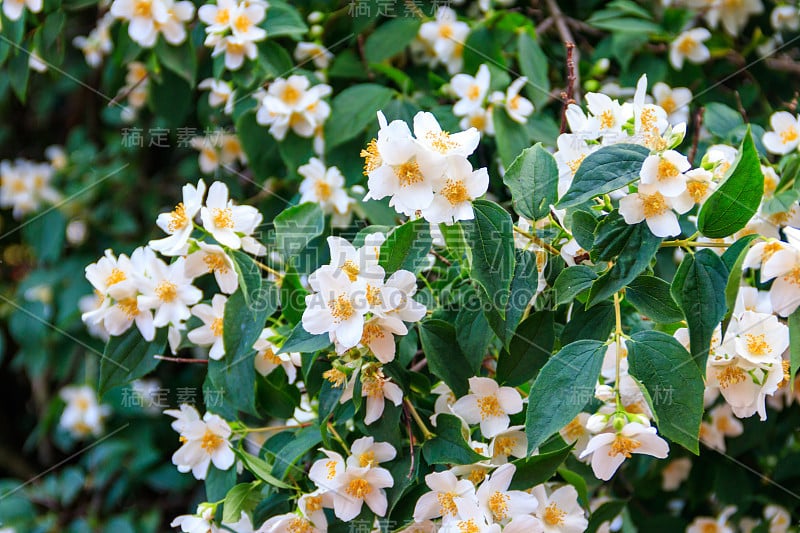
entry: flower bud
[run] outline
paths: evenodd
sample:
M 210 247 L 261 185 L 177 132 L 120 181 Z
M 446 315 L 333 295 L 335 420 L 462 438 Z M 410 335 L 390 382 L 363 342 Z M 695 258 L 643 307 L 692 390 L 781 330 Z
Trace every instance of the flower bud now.
M 627 423 L 627 418 L 623 413 L 618 413 L 614 415 L 613 422 L 613 426 L 615 431 L 619 432 L 624 428 Z
M 322 12 L 318 11 L 313 11 L 308 15 L 307 20 L 310 24 L 317 24 L 321 22 L 324 18 L 324 14 Z
M 599 400 L 603 402 L 607 402 L 613 400 L 615 397 L 615 392 L 613 388 L 608 385 L 600 385 L 598 384 L 595 389 L 595 397 Z
M 323 31 L 323 27 L 321 25 L 315 24 L 316 25 L 312 25 L 309 31 L 309 34 L 311 38 L 316 38 L 322 35 Z
M 587 419 L 586 426 L 587 430 L 593 433 L 598 433 L 604 430 L 608 424 L 608 415 L 600 414 L 593 414 Z

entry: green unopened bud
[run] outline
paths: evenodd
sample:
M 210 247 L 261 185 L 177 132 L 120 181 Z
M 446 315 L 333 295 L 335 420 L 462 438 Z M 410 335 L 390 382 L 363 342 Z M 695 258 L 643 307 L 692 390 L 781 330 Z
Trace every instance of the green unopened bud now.
M 322 12 L 318 11 L 313 11 L 308 15 L 307 20 L 310 24 L 316 24 L 320 23 L 324 19 L 324 15 Z
M 612 424 L 616 432 L 620 432 L 624 428 L 627 423 L 627 416 L 622 413 L 615 413 Z

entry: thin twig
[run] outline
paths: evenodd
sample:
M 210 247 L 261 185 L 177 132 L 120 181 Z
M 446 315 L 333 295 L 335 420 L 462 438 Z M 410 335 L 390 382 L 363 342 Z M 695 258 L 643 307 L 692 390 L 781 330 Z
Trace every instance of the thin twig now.
M 689 155 L 689 160 L 694 167 L 694 161 L 697 153 L 701 127 L 702 127 L 703 117 L 703 107 L 701 106 L 695 111 L 694 120 L 694 135 L 691 148 Z
M 514 226 L 514 231 L 523 236 L 527 238 L 532 242 L 537 245 L 554 255 L 560 255 L 560 251 L 537 236 L 525 231 L 518 227 Z
M 206 359 L 199 359 L 185 358 L 171 357 L 160 355 L 154 355 L 154 358 L 161 360 L 178 363 L 201 364 L 207 364 L 210 362 Z
M 579 74 L 575 67 L 579 64 L 580 58 L 579 52 L 575 47 L 576 41 L 573 36 L 562 12 L 556 0 L 547 0 L 547 5 L 556 27 L 562 40 L 567 48 L 567 57 L 568 79 L 569 86 L 566 91 L 569 99 L 573 99 L 577 103 L 580 99 L 579 91 L 580 89 L 580 83 Z M 572 62 L 572 67 L 569 66 Z
M 410 367 L 410 371 L 418 372 L 423 368 L 427 366 L 427 360 L 428 359 L 424 358 L 423 359 L 419 361 Z

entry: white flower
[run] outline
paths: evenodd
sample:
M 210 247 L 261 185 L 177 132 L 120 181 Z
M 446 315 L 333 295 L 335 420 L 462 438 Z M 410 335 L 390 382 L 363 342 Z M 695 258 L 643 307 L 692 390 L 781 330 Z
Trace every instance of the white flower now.
M 337 491 L 341 485 L 341 479 L 345 469 L 345 460 L 340 454 L 323 449 L 319 450 L 326 455 L 327 459 L 320 459 L 314 462 L 309 470 L 308 478 L 322 491 Z
M 420 496 L 416 504 L 413 515 L 416 522 L 420 522 L 430 519 L 442 517 L 444 524 L 456 519 L 458 515 L 455 498 L 475 499 L 475 485 L 467 479 L 458 480 L 454 473 L 448 470 L 448 471 L 430 473 L 425 476 L 425 483 L 432 491 Z
M 726 333 L 726 338 L 723 344 L 728 350 L 754 365 L 758 366 L 766 364 L 779 363 L 782 355 L 789 345 L 789 334 L 788 327 L 778 321 L 777 317 L 771 314 L 764 314 L 751 311 L 744 311 L 736 321 L 732 321 Z M 732 338 L 733 346 L 731 351 L 731 336 Z
M 220 244 L 235 249 L 242 248 L 242 237 L 251 235 L 261 221 L 262 217 L 254 207 L 235 205 L 232 200 L 228 199 L 228 188 L 223 182 L 214 182 L 209 189 L 205 204 L 200 211 L 203 226 Z
M 493 111 L 492 106 L 485 108 L 479 107 L 466 115 L 460 120 L 459 125 L 462 129 L 466 129 L 473 128 L 480 132 L 493 137 L 495 133 L 493 118 Z
M 509 428 L 509 414 L 515 414 L 522 411 L 522 400 L 518 392 L 510 387 L 500 387 L 495 380 L 489 378 L 471 377 L 469 381 L 471 393 L 459 399 L 453 406 L 453 411 L 469 424 L 480 424 L 482 435 L 487 438 L 494 437 Z
M 317 490 L 308 494 L 304 494 L 298 498 L 298 508 L 305 518 L 311 522 L 316 527 L 323 531 L 327 531 L 328 523 L 327 518 L 325 515 L 324 508 L 333 508 L 333 503 L 332 492 L 321 490 Z M 294 531 L 310 533 L 318 530 L 313 528 L 307 530 L 302 528 L 297 528 Z M 262 526 L 265 532 L 271 529 Z M 280 528 L 273 531 L 285 531 Z M 289 526 L 288 531 L 293 531 Z
M 59 421 L 59 425 L 70 432 L 74 437 L 80 439 L 91 435 L 98 436 L 103 432 L 103 421 L 110 413 L 110 406 L 100 404 L 93 388 L 85 386 L 67 386 L 60 391 L 59 396 L 67 403 Z
M 800 115 L 794 116 L 788 112 L 782 111 L 771 114 L 770 123 L 773 131 L 769 131 L 765 133 L 762 140 L 766 149 L 772 153 L 781 155 L 786 154 L 797 148 L 800 141 Z
M 323 533 L 327 529 L 319 529 L 306 518 L 293 513 L 288 513 L 280 515 L 274 516 L 265 521 L 259 530 L 260 532 L 269 533 L 283 533 L 296 531 L 306 533 Z
M 182 405 L 180 410 L 165 410 L 165 414 L 176 418 L 172 428 L 180 433 L 182 445 L 173 455 L 172 460 L 180 472 L 185 473 L 191 471 L 195 478 L 199 480 L 205 479 L 210 464 L 221 470 L 227 470 L 234 464 L 235 456 L 229 440 L 232 432 L 226 421 L 217 415 L 207 412 L 200 421 L 199 415 L 193 407 Z
M 184 258 L 179 258 L 168 266 L 161 260 L 152 256 L 147 263 L 147 277 L 140 277 L 139 284 L 141 293 L 137 300 L 139 308 L 144 310 L 153 309 L 155 313 L 153 322 L 156 328 L 170 324 L 177 325 L 192 316 L 188 307 L 195 304 L 202 298 L 202 292 L 192 285 L 192 279 L 185 274 Z
M 385 408 L 385 399 L 391 401 L 396 407 L 402 403 L 403 397 L 402 389 L 388 378 L 385 377 L 381 369 L 371 368 L 363 371 L 361 375 L 362 387 L 361 395 L 366 398 L 366 410 L 364 419 L 364 423 L 368 425 L 378 420 L 381 416 Z M 359 377 L 355 373 L 352 380 L 340 398 L 340 402 L 343 403 L 351 399 L 353 394 L 355 380 Z
M 692 467 L 692 462 L 690 458 L 686 457 L 682 457 L 668 462 L 661 472 L 662 479 L 661 489 L 665 491 L 676 491 L 682 483 L 688 478 Z
M 581 412 L 563 428 L 558 432 L 566 443 L 575 443 L 572 453 L 578 458 L 590 440 L 591 435 L 587 429 L 586 425 L 590 417 L 589 413 Z
M 188 332 L 187 337 L 189 340 L 199 346 L 211 346 L 209 353 L 210 359 L 219 360 L 225 355 L 225 350 L 223 340 L 223 333 L 224 311 L 227 298 L 221 294 L 217 294 L 212 299 L 211 305 L 205 304 L 197 304 L 192 308 L 191 313 L 199 318 L 203 321 L 203 326 L 197 328 Z
M 327 69 L 334 57 L 330 51 L 322 45 L 314 42 L 300 42 L 295 49 L 294 54 L 295 60 L 301 63 L 305 63 L 310 59 L 318 69 Z
M 424 53 L 430 60 L 432 67 L 440 63 L 446 66 L 448 73 L 454 74 L 460 71 L 463 64 L 463 47 L 470 30 L 469 25 L 457 20 L 455 11 L 446 6 L 442 6 L 437 9 L 435 20 L 422 23 L 419 30 L 418 38 L 423 44 Z
M 490 443 L 488 451 L 493 464 L 497 465 L 507 463 L 510 457 L 523 458 L 527 456 L 527 437 L 522 426 L 511 426 L 507 430 L 496 435 Z
M 468 160 L 459 156 L 455 156 L 447 158 L 447 169 L 443 183 L 436 188 L 433 198 L 429 206 L 422 210 L 422 216 L 431 223 L 444 223 L 449 225 L 462 220 L 470 220 L 474 219 L 473 201 L 486 193 L 489 185 L 489 177 L 486 167 L 474 171 Z
M 700 64 L 706 62 L 710 57 L 710 53 L 704 42 L 711 38 L 711 33 L 705 28 L 694 28 L 679 34 L 670 45 L 669 59 L 672 66 L 679 71 L 683 68 L 684 61 L 688 59 L 691 63 Z
M 510 118 L 516 122 L 522 124 L 526 124 L 528 117 L 534 112 L 534 106 L 528 99 L 519 95 L 522 88 L 527 82 L 527 78 L 521 77 L 512 82 L 504 94 L 500 93 L 495 96 L 492 100 L 494 102 L 502 102 Z
M 674 150 L 667 150 L 661 153 L 648 156 L 643 163 L 640 175 L 642 184 L 652 185 L 661 194 L 668 197 L 674 197 L 686 190 L 686 178 L 684 173 L 690 169 L 691 165 L 685 156 Z
M 488 479 L 483 482 L 476 492 L 478 502 L 485 515 L 497 523 L 503 523 L 516 516 L 530 514 L 537 510 L 538 502 L 534 495 L 518 490 L 508 490 L 517 467 L 512 464 L 508 463 L 497 468 Z
M 282 141 L 290 128 L 299 136 L 307 138 L 313 137 L 317 131 L 325 122 L 330 114 L 330 107 L 322 98 L 330 94 L 332 89 L 329 85 L 321 84 L 311 87 L 307 77 L 299 75 L 293 75 L 286 79 L 278 78 L 271 83 L 266 93 L 255 94 L 260 103 L 256 115 L 256 120 L 260 124 L 269 126 L 269 131 L 277 140 Z
M 784 377 L 782 362 L 775 362 L 768 365 L 763 365 L 753 368 L 752 364 L 744 362 L 741 358 L 724 354 L 709 354 L 706 371 L 707 379 L 707 386 L 718 389 L 737 417 L 746 418 L 758 413 L 761 420 L 766 420 L 766 396 L 774 394 Z
M 735 437 L 743 434 L 743 425 L 738 419 L 734 417 L 731 406 L 727 402 L 715 407 L 708 412 L 711 421 L 701 423 L 700 436 L 701 442 L 705 445 L 723 452 L 726 452 L 725 437 Z
M 628 224 L 636 224 L 645 221 L 653 234 L 659 237 L 675 236 L 679 235 L 681 231 L 675 211 L 679 213 L 686 213 L 693 205 L 680 196 L 676 197 L 664 196 L 658 189 L 658 185 L 649 185 L 641 183 L 637 192 L 631 194 L 619 200 L 619 212 Z
M 169 16 L 166 3 L 162 0 L 114 0 L 111 6 L 110 11 L 115 17 L 129 22 L 128 31 L 130 38 L 136 43 L 148 48 L 154 46 L 159 32 L 158 25 L 167 23 Z
M 275 337 L 275 332 L 270 328 L 264 328 L 253 346 L 256 351 L 255 362 L 255 367 L 261 376 L 266 376 L 279 366 L 283 367 L 288 379 L 288 383 L 294 383 L 297 375 L 297 369 L 302 364 L 300 353 L 295 352 L 289 353 L 280 353 L 280 348 L 269 339 Z
M 797 7 L 793 5 L 777 5 L 770 14 L 770 21 L 774 29 L 778 31 L 785 30 L 797 31 L 800 27 L 800 14 Z
M 238 287 L 238 278 L 233 260 L 225 251 L 223 248 L 217 245 L 207 244 L 202 241 L 195 241 L 198 250 L 192 253 L 186 257 L 185 267 L 187 276 L 194 278 L 198 277 L 204 274 L 213 272 L 218 285 L 221 291 L 227 294 L 232 294 Z
M 206 78 L 198 84 L 198 89 L 205 89 L 209 90 L 209 96 L 208 100 L 211 107 L 215 107 L 224 106 L 224 112 L 229 115 L 232 113 L 234 101 L 233 94 L 233 90 L 230 83 L 212 78 Z
M 763 12 L 763 6 L 760 0 L 740 0 L 742 1 L 713 3 L 705 13 L 705 17 L 710 27 L 716 28 L 720 21 L 725 31 L 733 36 L 737 36 L 739 32 L 743 29 L 751 15 Z
M 167 16 L 165 21 L 156 24 L 156 29 L 162 33 L 166 42 L 173 45 L 178 45 L 182 43 L 186 40 L 187 34 L 184 24 L 190 21 L 193 17 L 195 8 L 192 2 L 187 0 L 176 2 L 173 0 L 163 0 L 167 11 Z
M 341 520 L 347 522 L 358 516 L 364 503 L 378 516 L 385 516 L 387 509 L 387 501 L 385 489 L 393 486 L 394 482 L 388 470 L 378 467 L 351 467 L 347 466 L 341 476 L 339 483 L 339 488 L 333 494 L 334 514 Z
M 785 508 L 775 504 L 768 504 L 763 510 L 764 518 L 769 522 L 769 533 L 786 533 L 791 524 L 792 516 Z
M 369 308 L 355 296 L 358 290 L 354 290 L 353 284 L 346 276 L 338 275 L 336 270 L 331 267 L 321 267 L 308 279 L 314 292 L 305 297 L 306 307 L 302 317 L 303 329 L 312 334 L 328 333 L 332 341 L 338 342 L 345 350 L 357 345 L 362 338 L 364 326 L 364 316 Z
M 373 437 L 367 436 L 355 440 L 351 446 L 351 455 L 346 459 L 346 467 L 375 467 L 381 463 L 393 460 L 396 456 L 396 450 L 391 444 L 384 442 L 375 442 Z
M 592 135 L 600 135 L 620 133 L 623 124 L 627 122 L 630 114 L 619 102 L 602 93 L 590 93 L 586 94 L 587 107 L 593 116 L 587 122 L 586 127 Z
M 184 185 L 182 190 L 183 201 L 177 204 L 172 212 L 159 214 L 155 223 L 169 236 L 158 240 L 153 240 L 149 242 L 150 247 L 166 256 L 185 255 L 188 250 L 188 241 L 194 228 L 193 221 L 200 210 L 206 190 L 205 184 L 201 178 L 196 187 L 190 184 Z
M 206 32 L 209 33 L 223 32 L 230 28 L 232 10 L 236 7 L 237 2 L 233 0 L 218 0 L 216 5 L 212 4 L 206 4 L 200 7 L 198 11 L 198 16 L 201 21 L 207 25 Z
M 686 529 L 686 533 L 734 533 L 734 529 L 728 524 L 728 518 L 736 512 L 736 507 L 730 506 L 725 508 L 717 518 L 703 517 L 698 517 L 693 520 Z
M 43 202 L 54 203 L 62 197 L 51 185 L 52 178 L 54 173 L 52 165 L 45 163 L 37 163 L 22 159 L 18 159 L 13 162 L 3 160 L 0 164 L 0 207 L 13 209 L 12 213 L 15 219 L 19 219 L 24 215 L 39 210 Z
M 582 533 L 588 527 L 588 521 L 585 517 L 583 509 L 579 506 L 577 490 L 571 485 L 561 487 L 549 494 L 544 485 L 538 485 L 531 490 L 532 494 L 537 498 L 538 506 L 535 516 L 540 519 L 546 533 Z
M 756 312 L 762 314 L 772 314 L 773 310 L 768 291 L 760 291 L 753 287 L 745 286 L 741 286 L 738 291 L 736 301 L 734 306 L 733 315 L 738 318 L 746 311 Z
M 201 6 L 198 12 L 199 19 L 207 25 L 206 30 L 207 36 L 204 44 L 208 47 L 213 47 L 212 58 L 225 53 L 224 63 L 227 70 L 238 70 L 243 64 L 245 57 L 252 60 L 257 57 L 257 48 L 255 43 L 266 38 L 266 31 L 258 26 L 266 17 L 267 2 L 251 2 L 243 1 L 238 3 L 232 0 L 219 0 L 216 5 L 208 4 Z
M 501 527 L 499 524 L 493 523 L 480 507 L 476 499 L 455 498 L 454 501 L 458 511 L 458 519 L 452 523 L 456 531 L 473 533 L 500 533 Z
M 215 507 L 204 504 L 200 504 L 197 508 L 196 514 L 192 515 L 182 515 L 177 517 L 170 523 L 170 527 L 180 527 L 182 532 L 187 533 L 216 533 L 221 531 L 214 522 L 214 515 Z
M 466 158 L 474 152 L 480 140 L 480 135 L 478 131 L 471 128 L 464 131 L 451 134 L 443 130 L 434 115 L 428 112 L 419 112 L 414 116 L 413 123 L 414 135 L 418 143 L 437 157 L 442 158 L 453 155 L 457 155 Z
M 693 96 L 690 90 L 684 87 L 679 87 L 671 88 L 663 82 L 658 82 L 653 85 L 652 92 L 656 105 L 660 106 L 667 114 L 667 118 L 670 124 L 675 125 L 687 122 L 689 118 L 689 104 L 691 103 Z
M 453 107 L 453 113 L 457 116 L 465 116 L 481 108 L 488 93 L 490 81 L 490 73 L 488 67 L 482 63 L 474 77 L 466 74 L 457 74 L 451 79 L 450 84 L 453 92 L 459 99 Z
M 626 458 L 630 458 L 633 453 L 651 455 L 658 458 L 666 458 L 669 449 L 667 443 L 656 434 L 656 429 L 652 427 L 646 427 L 638 423 L 632 422 L 626 424 L 618 433 L 601 433 L 591 438 L 581 457 L 592 456 L 591 465 L 596 478 L 606 481 L 610 479 Z
M 33 13 L 37 13 L 41 12 L 43 5 L 43 0 L 5 0 L 2 2 L 3 12 L 8 19 L 12 21 L 16 21 L 20 18 L 25 7 Z
M 320 205 L 324 213 L 344 216 L 348 214 L 355 200 L 349 197 L 345 189 L 345 180 L 340 170 L 336 166 L 326 167 L 320 159 L 312 157 L 307 164 L 298 167 L 298 173 L 304 177 L 299 189 L 301 195 L 300 203 L 311 202 Z

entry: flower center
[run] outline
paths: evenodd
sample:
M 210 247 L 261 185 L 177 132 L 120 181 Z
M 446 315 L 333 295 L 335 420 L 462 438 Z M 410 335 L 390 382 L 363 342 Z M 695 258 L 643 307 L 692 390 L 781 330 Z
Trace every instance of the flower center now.
M 297 103 L 300 99 L 301 95 L 300 91 L 291 85 L 287 84 L 283 90 L 281 98 L 285 103 L 289 105 L 293 105 Z
M 353 497 L 358 499 L 362 499 L 366 496 L 371 493 L 372 489 L 370 485 L 366 480 L 361 478 L 357 478 L 350 481 L 346 489 L 346 493 Z
M 233 225 L 232 210 L 229 208 L 215 208 L 212 210 L 213 216 L 212 217 L 214 225 L 218 228 L 228 229 L 233 228 L 234 224 Z
M 330 185 L 326 182 L 322 180 L 317 180 L 314 184 L 314 189 L 315 193 L 319 200 L 324 201 L 329 199 L 332 193 L 332 189 Z
M 473 84 L 469 86 L 469 87 L 466 95 L 468 99 L 473 100 L 477 100 L 480 96 L 481 91 L 479 86 L 477 84 Z
M 151 17 L 151 0 L 137 0 L 134 5 L 134 16 L 139 17 Z
M 375 452 L 370 450 L 366 452 L 359 455 L 359 466 L 363 468 L 364 467 L 372 467 L 378 464 L 375 459 Z
M 376 139 L 372 139 L 368 144 L 366 148 L 362 149 L 360 153 L 360 157 L 365 158 L 363 175 L 367 175 L 383 164 L 382 163 L 382 159 L 378 150 Z
M 245 33 L 249 30 L 252 25 L 252 23 L 248 17 L 242 14 L 237 17 L 234 23 L 235 29 L 241 33 Z
M 425 136 L 431 147 L 438 152 L 444 154 L 458 145 L 450 138 L 450 134 L 445 131 L 428 131 Z
M 346 381 L 347 377 L 345 373 L 340 370 L 332 368 L 324 372 L 323 375 L 324 378 L 331 383 L 334 388 L 337 388 L 343 385 Z
M 400 187 L 406 187 L 410 185 L 422 182 L 424 178 L 417 162 L 415 161 L 410 161 L 394 167 L 394 171 L 400 183 Z
M 640 116 L 640 123 L 642 131 L 652 132 L 656 130 L 657 118 L 655 111 L 652 107 L 646 107 L 641 111 Z
M 134 318 L 139 314 L 139 310 L 137 300 L 135 297 L 123 299 L 118 301 L 117 304 L 121 311 L 129 318 Z
M 613 112 L 610 110 L 604 110 L 600 115 L 600 124 L 601 128 L 606 129 L 613 127 L 616 121 Z
M 724 389 L 732 385 L 738 384 L 746 379 L 746 375 L 742 369 L 734 365 L 730 365 L 723 369 L 718 376 L 718 380 L 721 388 Z
M 383 386 L 384 380 L 379 378 L 373 378 L 371 379 L 367 379 L 362 382 L 363 392 L 365 396 L 375 398 L 379 398 L 383 396 Z
M 440 193 L 450 204 L 454 206 L 470 200 L 470 196 L 463 181 L 450 179 L 446 183 L 440 192 Z
M 452 37 L 453 33 L 452 25 L 446 23 L 442 23 L 439 27 L 438 32 L 439 36 L 444 39 L 448 39 Z
M 697 46 L 698 42 L 691 37 L 685 36 L 680 42 L 677 47 L 678 51 L 683 55 L 688 55 L 692 53 L 696 46 Z
M 337 465 L 336 461 L 332 460 L 330 460 L 326 462 L 327 475 L 327 479 L 331 480 L 334 479 L 337 473 Z
M 373 306 L 377 306 L 382 303 L 381 292 L 380 288 L 367 284 L 366 289 L 366 299 L 369 304 Z
M 358 265 L 352 260 L 348 259 L 344 263 L 341 269 L 348 277 L 352 281 L 356 281 L 357 277 L 360 272 Z
M 475 485 L 477 485 L 483 481 L 486 477 L 486 470 L 480 467 L 476 467 L 471 470 L 466 478 Z
M 609 456 L 624 455 L 625 458 L 630 458 L 632 452 L 642 445 L 640 442 L 634 439 L 629 438 L 622 435 L 618 434 L 613 442 L 612 441 L 611 447 L 608 453 Z
M 502 455 L 507 456 L 511 455 L 513 451 L 517 444 L 517 439 L 510 437 L 503 436 L 496 438 L 494 448 L 496 455 L 498 452 Z
M 228 266 L 224 256 L 217 254 L 210 253 L 203 256 L 203 260 L 207 267 L 210 272 L 218 272 L 222 274 L 226 273 L 230 270 Z
M 561 509 L 554 503 L 550 503 L 545 509 L 544 514 L 544 520 L 547 525 L 552 526 L 558 526 L 564 523 L 564 519 L 567 513 Z
M 577 158 L 566 163 L 570 170 L 573 175 L 575 174 L 586 156 L 586 154 L 583 154 Z
M 261 354 L 263 359 L 274 365 L 281 365 L 282 361 L 274 352 L 272 348 L 268 347 Z
M 113 268 L 110 274 L 105 280 L 107 287 L 126 280 L 127 278 L 124 272 L 118 268 Z
M 585 434 L 585 427 L 581 424 L 580 419 L 576 417 L 563 429 L 564 433 L 568 440 L 572 441 L 576 440 Z
M 371 322 L 365 325 L 360 343 L 363 345 L 368 345 L 376 340 L 384 337 L 383 329 L 374 322 Z
M 669 208 L 663 195 L 659 192 L 656 192 L 650 195 L 642 194 L 640 193 L 642 200 L 644 214 L 646 218 L 650 218 L 664 214 Z
M 673 97 L 671 95 L 665 97 L 659 104 L 666 112 L 667 114 L 671 114 L 677 109 L 677 105 Z
M 457 495 L 453 492 L 439 492 L 437 495 L 437 499 L 440 506 L 440 511 L 442 516 L 449 515 L 456 516 L 458 511 L 455 503 L 453 498 Z
M 341 294 L 337 297 L 328 303 L 331 314 L 335 322 L 340 322 L 349 319 L 354 315 L 355 311 L 354 307 L 348 297 L 344 294 Z
M 482 420 L 492 417 L 502 416 L 504 412 L 500 405 L 498 398 L 494 395 L 488 395 L 477 398 L 477 401 Z
M 473 519 L 468 519 L 470 520 L 465 520 L 459 521 L 458 525 L 459 533 L 480 533 L 480 529 Z
M 700 203 L 707 193 L 709 186 L 709 182 L 691 181 L 686 184 L 688 193 L 695 203 Z
M 800 267 L 795 266 L 787 275 L 783 276 L 784 280 L 789 282 L 795 285 L 800 285 Z
M 746 334 L 745 336 L 747 348 L 750 353 L 757 356 L 762 356 L 767 354 L 771 351 L 771 347 L 765 338 L 765 334 Z
M 782 242 L 778 241 L 768 242 L 763 248 L 762 255 L 762 262 L 764 262 L 771 258 L 775 253 L 783 249 L 784 246 Z
M 316 530 L 314 528 L 307 519 L 300 517 L 295 517 L 290 522 L 287 527 L 287 533 L 311 533 Z
M 227 41 L 226 47 L 226 51 L 232 55 L 243 55 L 245 49 L 243 44 L 229 41 Z
M 496 491 L 488 498 L 488 506 L 496 521 L 503 521 L 508 515 L 508 504 L 510 499 L 509 496 L 498 491 Z
M 224 439 L 220 436 L 207 429 L 203 436 L 201 440 L 201 447 L 209 454 L 213 453 L 216 450 L 224 443 Z
M 307 496 L 305 499 L 306 512 L 311 513 L 318 511 L 322 509 L 322 496 Z
M 223 318 L 220 317 L 215 319 L 210 325 L 210 329 L 215 337 L 221 337 L 223 334 Z
M 169 281 L 164 280 L 156 287 L 155 292 L 158 297 L 161 301 L 165 303 L 169 303 L 175 300 L 177 296 L 177 285 Z
M 666 159 L 660 158 L 658 165 L 657 174 L 659 181 L 670 179 L 677 177 L 680 173 L 677 167 L 671 162 Z
M 794 126 L 790 126 L 790 127 L 781 132 L 780 133 L 781 143 L 786 144 L 796 141 L 798 138 L 798 131 Z
M 181 202 L 175 206 L 175 209 L 170 214 L 170 220 L 168 225 L 168 229 L 171 233 L 184 228 L 188 225 L 189 220 L 185 209 L 185 205 Z
M 230 14 L 228 9 L 225 8 L 221 8 L 217 10 L 215 18 L 215 22 L 220 25 L 227 25 L 230 18 Z
M 470 127 L 474 127 L 480 131 L 484 130 L 486 126 L 486 121 L 485 116 L 481 113 L 471 116 L 469 121 Z

